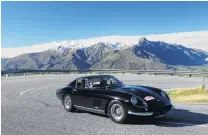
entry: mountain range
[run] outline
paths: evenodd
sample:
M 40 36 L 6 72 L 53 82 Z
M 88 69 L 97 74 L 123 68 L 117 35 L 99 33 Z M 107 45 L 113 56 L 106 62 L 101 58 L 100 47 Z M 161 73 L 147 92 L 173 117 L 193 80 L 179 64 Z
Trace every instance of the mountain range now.
M 137 44 L 140 38 L 145 37 L 149 40 L 152 41 L 159 41 L 164 42 L 170 44 L 175 44 L 182 45 L 189 48 L 202 49 L 200 50 L 208 51 L 208 31 L 193 31 L 191 32 L 180 32 L 174 33 L 158 34 L 154 34 L 142 36 L 115 36 L 117 35 L 109 36 L 95 37 L 87 39 L 72 40 L 56 41 L 46 43 L 42 44 L 37 44 L 29 46 L 17 47 L 11 48 L 4 44 L 3 46 L 1 53 L 1 58 L 12 58 L 22 54 L 29 53 L 33 53 L 42 52 L 51 49 L 55 49 L 59 46 L 60 46 L 73 49 L 85 48 L 99 43 L 103 43 L 112 45 L 114 48 L 121 49 L 127 48 Z M 21 46 L 17 44 L 16 46 Z
M 148 40 L 144 37 L 142 37 L 133 45 L 129 46 L 124 43 L 126 42 L 117 42 L 113 44 L 106 42 L 98 42 L 92 45 L 80 46 L 78 45 L 73 48 L 72 46 L 62 46 L 54 47 L 50 49 L 40 52 L 22 54 L 18 56 L 11 58 L 2 58 L 1 61 L 2 66 L 2 70 L 36 69 L 39 70 L 62 69 L 64 70 L 81 69 L 121 69 L 144 70 L 162 70 L 169 69 L 172 65 L 177 66 L 177 65 L 190 66 L 203 66 L 208 64 L 208 55 L 207 51 L 198 49 L 189 48 L 182 45 L 172 44 L 160 41 L 152 41 Z

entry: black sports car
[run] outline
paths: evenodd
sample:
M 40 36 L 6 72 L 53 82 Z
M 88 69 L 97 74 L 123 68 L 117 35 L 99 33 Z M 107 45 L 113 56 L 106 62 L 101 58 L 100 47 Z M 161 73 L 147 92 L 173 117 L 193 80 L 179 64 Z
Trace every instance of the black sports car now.
M 56 94 L 58 98 L 62 103 L 65 109 L 70 112 L 76 110 L 74 109 L 82 110 L 108 115 L 114 122 L 119 123 L 124 123 L 128 116 L 128 115 L 145 116 L 152 116 L 157 118 L 165 115 L 168 111 L 172 109 L 172 104 L 170 99 L 166 92 L 160 89 L 146 86 L 128 85 L 124 85 L 122 81 L 119 80 L 113 76 L 109 75 L 95 75 L 93 76 L 89 76 L 78 78 L 73 81 L 63 88 L 56 90 Z

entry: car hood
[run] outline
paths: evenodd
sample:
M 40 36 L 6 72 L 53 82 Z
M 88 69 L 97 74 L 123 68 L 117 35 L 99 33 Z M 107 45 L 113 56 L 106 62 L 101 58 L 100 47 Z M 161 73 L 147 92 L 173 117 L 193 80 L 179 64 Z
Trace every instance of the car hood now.
M 163 90 L 156 88 L 147 86 L 131 85 L 124 85 L 122 88 L 122 90 L 137 96 L 143 97 L 142 98 L 146 96 L 152 96 L 158 99 L 158 98 L 160 99 L 164 97 L 161 95 L 161 91 Z

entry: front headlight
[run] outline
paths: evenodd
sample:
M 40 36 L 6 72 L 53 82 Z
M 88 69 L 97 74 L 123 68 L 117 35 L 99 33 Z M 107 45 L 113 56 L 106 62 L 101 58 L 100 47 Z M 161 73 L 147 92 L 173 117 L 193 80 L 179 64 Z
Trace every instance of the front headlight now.
M 170 100 L 169 96 L 168 95 L 165 91 L 161 91 L 161 95 L 165 98 Z
M 140 97 L 132 96 L 131 99 L 131 103 L 135 106 L 141 108 L 146 108 L 148 106 L 146 102 L 141 98 Z
M 136 106 L 137 102 L 137 98 L 133 96 L 132 95 L 131 102 L 132 104 Z

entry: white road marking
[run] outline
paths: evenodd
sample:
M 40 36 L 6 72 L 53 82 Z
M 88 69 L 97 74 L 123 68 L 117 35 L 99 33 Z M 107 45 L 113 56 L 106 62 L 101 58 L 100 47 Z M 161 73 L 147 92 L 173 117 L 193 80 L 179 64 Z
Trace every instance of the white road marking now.
M 47 88 L 51 86 L 42 86 L 44 87 L 35 88 L 31 88 L 24 91 L 19 94 L 22 95 L 26 92 L 36 89 L 37 90 L 44 88 Z M 56 85 L 58 84 L 54 84 L 52 85 Z M 65 84 L 64 82 L 63 85 Z
M 19 94 L 22 95 L 26 92 L 33 90 L 38 90 L 43 88 L 47 88 L 49 86 L 42 86 L 44 87 L 35 88 L 31 88 L 24 91 Z
M 204 127 L 208 128 L 208 125 L 204 124 L 198 124 L 188 123 L 174 122 L 158 121 L 156 122 L 168 124 L 180 125 L 189 126 L 193 126 Z
M 24 93 L 34 89 L 36 88 L 31 88 L 29 89 L 28 89 L 20 93 L 20 95 L 23 95 Z

